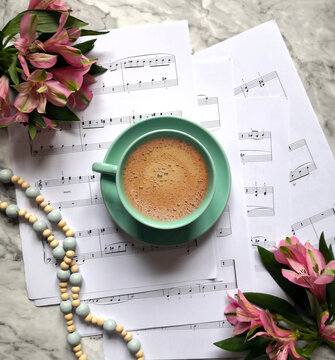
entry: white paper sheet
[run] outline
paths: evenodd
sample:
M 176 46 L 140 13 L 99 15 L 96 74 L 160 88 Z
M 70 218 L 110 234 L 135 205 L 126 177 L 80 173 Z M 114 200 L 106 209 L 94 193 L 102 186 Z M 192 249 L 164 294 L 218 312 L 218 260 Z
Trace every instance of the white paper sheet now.
M 49 200 L 54 208 L 60 208 L 70 227 L 76 230 L 78 245 L 77 253 L 82 274 L 84 278 L 83 294 L 110 290 L 110 295 L 143 286 L 155 289 L 158 285 L 176 283 L 190 280 L 214 278 L 216 274 L 215 256 L 211 242 L 193 244 L 183 247 L 160 250 L 132 239 L 117 228 L 103 205 L 99 185 L 99 176 L 91 173 L 92 162 L 102 160 L 107 149 L 115 137 L 134 122 L 159 114 L 174 114 L 192 118 L 195 101 L 191 71 L 191 61 L 187 23 L 182 21 L 173 23 L 117 30 L 98 38 L 91 56 L 99 59 L 109 70 L 98 78 L 92 102 L 88 108 L 80 114 L 82 122 L 67 124 L 62 127 L 68 131 L 46 131 L 30 144 L 25 129 L 17 127 L 10 132 L 10 140 L 13 145 L 13 170 L 29 182 L 40 187 L 45 198 Z M 39 242 L 29 224 L 20 224 L 20 230 L 23 241 L 23 250 L 28 294 L 31 299 L 51 298 L 59 296 L 55 274 L 56 268 L 49 250 L 45 243 Z M 35 214 L 37 209 L 26 198 L 22 192 L 18 192 L 18 204 Z

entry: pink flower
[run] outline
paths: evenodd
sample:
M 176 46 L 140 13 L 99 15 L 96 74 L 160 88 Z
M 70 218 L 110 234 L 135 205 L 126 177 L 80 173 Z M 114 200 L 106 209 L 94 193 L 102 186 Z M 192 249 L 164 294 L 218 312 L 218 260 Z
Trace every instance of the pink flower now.
M 225 309 L 225 314 L 227 319 L 234 327 L 233 334 L 238 335 L 246 331 L 254 330 L 258 327 L 262 325 L 260 318 L 261 311 L 259 310 L 246 299 L 242 292 L 238 289 L 238 293 L 236 296 L 237 300 L 233 298 L 228 295 L 230 302 Z
M 29 10 L 36 9 L 55 10 L 65 11 L 69 9 L 69 7 L 68 6 L 64 4 L 62 0 L 30 0 L 29 6 L 28 8 Z
M 12 106 L 9 101 L 9 95 L 8 97 L 9 87 L 9 80 L 7 76 L 3 75 L 0 79 L 0 128 L 8 126 L 11 123 L 15 121 L 16 122 L 28 122 L 28 117 L 26 114 L 22 114 L 17 111 L 16 111 L 14 115 L 11 115 L 11 112 Z
M 321 252 L 313 248 L 308 241 L 304 247 L 296 237 L 291 237 L 281 241 L 275 253 L 275 258 L 278 262 L 289 266 L 292 270 L 283 269 L 282 272 L 283 276 L 292 282 L 300 286 L 308 288 L 316 297 L 321 304 L 325 299 L 325 293 L 326 289 L 325 285 L 333 281 L 335 273 L 335 261 L 333 260 L 326 265 L 325 260 Z
M 329 318 L 329 313 L 330 312 L 326 311 L 322 313 L 321 316 L 319 327 L 319 332 L 322 337 L 327 340 L 333 342 L 335 342 L 335 325 L 325 325 L 325 323 Z
M 73 92 L 77 91 L 81 88 L 83 84 L 84 76 L 90 69 L 90 64 L 87 65 L 79 68 L 78 68 L 71 66 L 70 66 L 59 68 L 52 69 L 51 72 L 52 73 L 54 78 L 61 83 L 66 86 L 69 91 Z
M 69 105 L 73 108 L 81 110 L 85 109 L 90 102 L 93 96 L 92 92 L 89 88 L 89 86 L 95 82 L 95 81 L 94 77 L 89 74 L 85 74 L 83 79 L 83 83 L 80 89 L 77 91 L 71 94 L 68 100 Z
M 49 68 L 55 65 L 57 60 L 57 55 L 48 54 L 39 52 L 36 52 L 39 43 L 36 39 L 36 30 L 38 21 L 38 17 L 34 14 L 27 13 L 23 16 L 20 23 L 20 38 L 14 42 L 14 46 L 20 51 L 18 57 L 25 74 L 28 76 L 29 74 L 28 66 L 26 60 L 27 59 L 33 67 L 45 69 Z
M 260 315 L 260 319 L 263 326 L 265 330 L 264 332 L 257 332 L 252 338 L 259 336 L 270 338 L 276 340 L 272 342 L 267 346 L 266 351 L 270 359 L 286 360 L 289 355 L 296 359 L 305 359 L 297 353 L 295 347 L 295 343 L 297 340 L 297 335 L 295 331 L 281 329 L 275 325 L 272 315 L 267 311 L 262 311 Z
M 44 70 L 35 70 L 27 79 L 27 81 L 14 86 L 18 93 L 15 100 L 14 105 L 21 113 L 29 113 L 36 109 L 40 113 L 45 113 L 46 102 L 49 101 L 56 106 L 65 106 L 70 93 L 66 87 L 57 81 L 51 80 L 52 74 L 47 72 Z

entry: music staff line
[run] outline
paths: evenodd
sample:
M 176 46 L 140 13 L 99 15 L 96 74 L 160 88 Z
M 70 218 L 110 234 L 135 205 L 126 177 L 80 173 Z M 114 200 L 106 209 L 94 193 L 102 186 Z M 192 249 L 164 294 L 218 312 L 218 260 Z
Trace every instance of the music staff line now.
M 133 300 L 153 298 L 162 297 L 169 299 L 170 297 L 190 295 L 197 294 L 202 294 L 220 291 L 225 291 L 230 289 L 234 289 L 237 287 L 237 283 L 235 269 L 235 262 L 232 258 L 227 260 L 221 261 L 221 267 L 232 267 L 232 274 L 234 274 L 234 281 L 229 282 L 219 281 L 211 281 L 207 280 L 201 283 L 199 283 L 181 286 L 163 289 L 152 290 L 143 292 L 112 296 L 84 300 L 85 302 L 97 304 L 106 305 L 130 301 Z
M 49 179 L 43 180 L 41 179 L 35 182 L 35 186 L 37 187 L 41 190 L 45 187 L 54 187 L 66 185 L 76 185 L 85 183 L 89 183 L 96 182 L 100 181 L 100 176 L 98 173 L 97 175 L 93 174 L 92 175 L 78 176 L 72 176 L 66 177 L 62 176 L 61 178 L 55 179 Z
M 246 82 L 242 79 L 242 84 L 234 88 L 233 92 L 235 97 L 242 94 L 246 98 L 251 90 L 257 88 L 261 88 L 265 87 L 267 83 L 273 80 L 277 79 L 278 81 L 284 96 L 287 98 L 287 95 L 281 81 L 277 71 L 273 71 L 261 76 L 260 72 L 258 77 L 250 81 Z
M 79 122 L 62 122 L 62 129 L 67 130 L 71 129 L 86 130 L 104 128 L 107 126 L 127 124 L 131 125 L 139 121 L 157 116 L 174 116 L 181 117 L 183 113 L 179 110 L 175 111 L 170 111 L 144 114 L 134 115 L 128 115 L 117 117 L 113 117 L 91 120 L 87 120 Z M 80 152 L 108 149 L 112 142 L 89 143 L 85 143 L 85 133 L 83 136 L 79 130 L 78 135 L 80 144 L 58 145 L 41 145 L 37 146 L 32 143 L 30 149 L 31 155 L 34 157 L 50 155 L 55 155 Z
M 272 205 L 270 206 L 265 206 L 257 204 L 247 204 L 247 213 L 248 217 L 264 217 L 273 216 L 275 215 L 274 204 L 274 187 L 272 186 L 266 186 L 266 184 L 263 185 L 265 186 L 257 186 L 257 183 L 256 186 L 252 187 L 245 187 L 245 194 L 248 195 L 253 195 L 255 199 L 257 198 L 264 197 L 268 197 L 270 194 L 270 197 Z
M 225 237 L 232 234 L 232 227 L 230 214 L 230 210 L 229 205 L 227 205 L 223 212 L 222 218 L 221 219 L 223 223 L 226 220 L 227 226 L 220 226 L 215 229 L 216 237 Z
M 290 171 L 289 176 L 289 182 L 293 182 L 302 178 L 310 174 L 310 172 L 316 170 L 317 168 L 312 155 L 305 139 L 301 139 L 289 145 L 289 151 L 292 152 L 302 148 L 307 150 L 307 161 L 303 160 L 303 162 L 298 166 L 294 169 Z
M 204 95 L 198 95 L 198 99 L 197 101 L 199 106 L 203 107 L 204 106 L 210 106 L 214 105 L 216 108 L 217 115 L 217 119 L 214 119 L 202 121 L 200 123 L 202 126 L 209 129 L 219 127 L 221 126 L 220 111 L 219 107 L 218 98 L 216 97 L 208 97 Z
M 250 140 L 258 142 L 259 141 L 266 140 L 267 142 L 263 145 L 268 149 L 257 149 L 253 148 L 253 143 L 250 143 L 250 148 L 240 149 L 240 157 L 243 164 L 250 162 L 265 162 L 272 161 L 272 136 L 270 131 L 262 131 L 250 129 L 252 130 L 248 132 L 239 132 L 238 137 L 240 141 L 248 141 Z
M 272 248 L 273 248 L 276 246 L 276 242 L 271 240 L 270 241 L 265 237 L 261 235 L 256 235 L 258 236 L 252 236 L 250 240 L 251 242 L 251 246 L 254 247 L 260 246 L 267 249 Z

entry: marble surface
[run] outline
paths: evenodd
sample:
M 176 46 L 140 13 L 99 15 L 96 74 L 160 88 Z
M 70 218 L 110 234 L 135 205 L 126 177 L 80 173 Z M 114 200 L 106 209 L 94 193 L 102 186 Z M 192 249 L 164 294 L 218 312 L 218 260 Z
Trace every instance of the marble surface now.
M 190 28 L 191 45 L 194 52 L 198 51 L 273 18 L 277 21 L 298 71 L 332 150 L 335 154 L 335 125 L 333 111 L 335 100 L 335 23 L 335 2 L 331 0 L 320 0 L 308 1 L 302 0 L 288 1 L 270 0 L 266 1 L 256 0 L 242 1 L 238 0 L 139 0 L 135 1 L 125 0 L 69 0 L 65 2 L 76 12 L 76 16 L 89 23 L 91 29 L 102 29 L 153 23 L 187 18 Z M 36 308 L 33 303 L 28 300 L 25 287 L 21 246 L 17 223 L 11 221 L 0 215 L 0 358 L 4 360 L 20 359 L 61 360 L 74 358 L 66 343 L 64 321 L 57 307 Z M 20 0 L 0 0 L 0 25 L 1 29 L 17 13 L 26 9 L 28 1 Z M 0 129 L 0 168 L 11 167 L 11 162 L 6 129 Z M 84 339 L 85 350 L 90 359 L 103 360 L 102 345 L 98 338 Z M 335 357 L 320 350 L 314 355 L 315 359 L 330 359 Z

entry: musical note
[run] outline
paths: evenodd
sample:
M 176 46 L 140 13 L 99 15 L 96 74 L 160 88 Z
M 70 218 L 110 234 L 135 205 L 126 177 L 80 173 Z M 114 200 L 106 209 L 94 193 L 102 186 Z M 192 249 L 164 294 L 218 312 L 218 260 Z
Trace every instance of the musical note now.
M 254 196 L 252 197 L 248 196 L 247 201 L 247 213 L 248 217 L 263 217 L 274 216 L 274 186 L 267 186 L 264 182 L 264 186 L 257 186 L 257 185 L 250 187 L 245 187 L 245 194 Z
M 208 97 L 204 95 L 198 95 L 198 103 L 200 114 L 200 118 L 202 119 L 201 124 L 204 127 L 209 129 L 214 128 L 220 127 L 221 126 L 219 106 L 218 99 L 217 97 Z
M 241 161 L 244 165 L 249 162 L 265 162 L 272 161 L 272 137 L 270 131 L 261 131 L 253 129 L 248 132 L 239 132 L 238 137 L 240 141 L 243 141 L 243 149 L 240 149 L 240 155 Z

